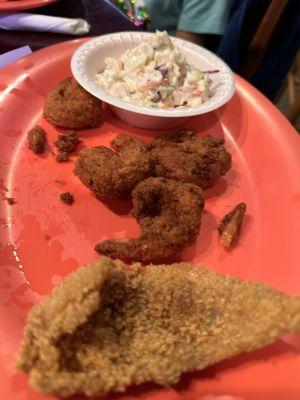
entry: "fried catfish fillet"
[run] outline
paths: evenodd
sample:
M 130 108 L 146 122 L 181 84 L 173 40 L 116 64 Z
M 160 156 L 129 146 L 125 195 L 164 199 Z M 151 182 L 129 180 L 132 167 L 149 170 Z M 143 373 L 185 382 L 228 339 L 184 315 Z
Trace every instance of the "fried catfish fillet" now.
M 126 269 L 121 262 L 103 257 L 89 265 L 74 272 L 41 303 L 33 308 L 29 315 L 17 364 L 19 370 L 28 373 L 31 386 L 45 394 L 65 397 L 78 393 L 89 396 L 102 395 L 112 391 L 123 392 L 129 385 L 152 381 L 162 385 L 176 384 L 183 372 L 203 369 L 208 366 L 241 353 L 255 350 L 271 343 L 283 333 L 300 331 L 300 298 L 283 294 L 264 285 L 241 281 L 237 278 L 222 276 L 206 268 L 184 263 L 143 267 L 137 263 Z

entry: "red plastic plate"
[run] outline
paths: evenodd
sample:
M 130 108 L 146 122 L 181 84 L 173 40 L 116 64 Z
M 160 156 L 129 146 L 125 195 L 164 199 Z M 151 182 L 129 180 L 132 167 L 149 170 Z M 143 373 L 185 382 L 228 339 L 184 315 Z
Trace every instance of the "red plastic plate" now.
M 50 148 L 40 158 L 27 149 L 26 132 L 37 122 L 46 129 L 51 147 L 58 131 L 41 117 L 45 97 L 51 88 L 70 73 L 70 56 L 82 40 L 75 40 L 50 47 L 35 53 L 1 71 L 0 80 L 0 148 L 1 196 L 15 197 L 16 205 L 10 205 L 4 200 L 0 202 L 0 371 L 1 377 L 0 398 L 7 400 L 40 400 L 44 397 L 30 389 L 25 376 L 15 371 L 14 363 L 27 313 L 30 307 L 41 300 L 67 274 L 98 256 L 93 249 L 95 243 L 101 239 L 134 235 L 138 232 L 137 223 L 130 217 L 130 203 L 114 202 L 108 207 L 96 199 L 73 174 L 74 163 L 59 164 L 55 161 Z M 200 235 L 196 244 L 184 252 L 182 258 L 191 262 L 206 265 L 222 273 L 269 284 L 273 287 L 300 296 L 300 139 L 292 127 L 273 105 L 249 84 L 237 76 L 237 92 L 229 103 L 215 112 L 191 120 L 185 127 L 198 129 L 201 134 L 224 136 L 233 157 L 233 169 L 212 189 L 206 192 L 206 206 Z M 264 349 L 227 361 L 200 373 L 185 374 L 180 383 L 173 388 L 162 388 L 149 384 L 112 398 L 154 400 L 225 400 L 258 399 L 269 400 L 284 399 L 295 400 L 300 398 L 300 336 L 290 335 Z M 217 225 L 224 214 L 239 201 L 246 201 L 248 209 L 239 244 L 228 253 L 218 245 Z M 82 131 L 82 146 L 107 145 L 117 133 L 124 131 L 148 140 L 156 133 L 127 126 L 107 111 L 105 121 L 98 129 Z M 60 201 L 59 193 L 69 190 L 75 197 L 74 206 L 67 206 Z
M 0 11 L 19 11 L 27 9 L 36 8 L 44 6 L 52 3 L 59 0 L 0 0 Z

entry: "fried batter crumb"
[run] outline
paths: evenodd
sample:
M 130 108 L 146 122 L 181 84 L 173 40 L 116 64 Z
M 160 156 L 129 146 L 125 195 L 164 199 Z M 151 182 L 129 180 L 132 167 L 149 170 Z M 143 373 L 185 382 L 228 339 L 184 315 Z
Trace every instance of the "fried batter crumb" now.
M 57 148 L 59 152 L 69 154 L 75 151 L 79 143 L 80 142 L 78 133 L 75 131 L 71 131 L 70 133 L 66 134 L 59 135 L 57 139 L 54 143 Z
M 5 197 L 5 199 L 9 205 L 13 205 L 17 203 L 15 199 L 12 197 Z
M 68 205 L 72 205 L 74 203 L 74 199 L 73 195 L 69 192 L 65 192 L 60 194 L 60 198 L 64 203 Z
M 46 144 L 46 133 L 44 129 L 38 125 L 35 125 L 28 133 L 28 146 L 30 150 L 37 154 L 41 154 L 44 152 Z
M 232 277 L 222 276 L 206 268 L 186 263 L 178 263 L 170 265 L 149 265 L 143 268 L 139 263 L 124 269 L 124 264 L 104 257 L 68 276 L 41 304 L 34 307 L 29 315 L 17 364 L 18 369 L 28 374 L 30 385 L 46 395 L 65 397 L 77 394 L 91 396 L 105 395 L 110 392 L 124 392 L 128 386 L 152 381 L 165 386 L 177 383 L 183 372 L 199 370 L 241 353 L 253 351 L 271 343 L 285 332 L 300 332 L 300 298 L 287 295 L 263 285 L 245 281 Z
M 58 163 L 61 163 L 69 161 L 69 157 L 68 153 L 62 152 L 61 152 L 55 156 L 57 157 L 55 158 Z
M 63 186 L 66 185 L 66 181 L 63 179 L 56 179 L 54 182 L 58 184 Z
M 229 249 L 236 241 L 239 237 L 241 225 L 243 221 L 244 215 L 246 211 L 246 203 L 240 203 L 235 206 L 233 210 L 226 214 L 222 220 L 218 229 L 220 234 L 219 243 L 224 247 Z

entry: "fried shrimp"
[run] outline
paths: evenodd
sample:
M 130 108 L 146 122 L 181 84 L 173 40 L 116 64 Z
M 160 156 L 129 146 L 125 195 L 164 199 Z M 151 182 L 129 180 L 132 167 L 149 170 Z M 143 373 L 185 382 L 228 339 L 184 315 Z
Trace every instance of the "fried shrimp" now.
M 117 151 L 123 151 L 128 147 L 132 147 L 139 148 L 144 151 L 150 150 L 152 147 L 152 145 L 146 143 L 141 140 L 129 135 L 125 134 L 118 134 L 111 142 L 111 146 Z
M 95 127 L 99 125 L 101 121 L 101 102 L 84 89 L 72 78 L 68 77 L 59 83 L 47 96 L 44 111 L 44 116 L 51 124 L 62 127 L 72 129 L 82 129 Z
M 69 154 L 73 153 L 76 149 L 79 143 L 80 143 L 80 139 L 78 133 L 74 131 L 71 131 L 66 134 L 64 134 L 58 135 L 58 137 L 54 143 L 55 146 L 60 153 L 64 153 Z
M 83 183 L 93 191 L 100 199 L 105 200 L 111 198 L 118 198 L 130 193 L 139 182 L 151 175 L 152 169 L 151 157 L 148 151 L 148 145 L 132 137 L 125 135 L 118 135 L 111 144 L 119 152 L 116 152 L 109 148 L 102 146 L 85 149 L 80 152 L 76 162 L 75 173 Z
M 151 154 L 155 168 L 155 175 L 185 182 L 193 183 L 204 189 L 208 188 L 214 185 L 218 179 L 230 169 L 231 165 L 231 156 L 224 146 L 224 139 L 215 137 L 209 135 L 201 137 L 197 135 L 195 131 L 191 130 L 183 130 L 173 133 L 163 134 L 155 138 L 152 143 L 153 148 Z
M 300 298 L 287 295 L 263 285 L 223 276 L 206 268 L 184 263 L 165 265 L 150 265 L 145 268 L 137 264 L 125 269 L 122 263 L 104 257 L 74 272 L 39 305 L 35 306 L 29 315 L 17 364 L 18 369 L 28 374 L 30 386 L 47 395 L 65 397 L 80 394 L 91 396 L 104 395 L 110 392 L 124 392 L 128 386 L 152 381 L 162 385 L 176 384 L 183 372 L 201 370 L 216 363 L 244 352 L 249 352 L 270 344 L 285 332 L 300 332 Z
M 107 255 L 113 258 L 126 259 L 130 259 L 144 262 L 161 260 L 177 253 L 187 246 L 194 242 L 199 232 L 202 212 L 204 204 L 201 190 L 198 186 L 164 178 L 157 178 L 153 177 L 145 180 L 137 185 L 132 193 L 133 205 L 132 214 L 137 220 L 141 228 L 141 236 L 138 238 L 107 240 L 99 243 L 95 246 L 95 250 L 101 254 Z

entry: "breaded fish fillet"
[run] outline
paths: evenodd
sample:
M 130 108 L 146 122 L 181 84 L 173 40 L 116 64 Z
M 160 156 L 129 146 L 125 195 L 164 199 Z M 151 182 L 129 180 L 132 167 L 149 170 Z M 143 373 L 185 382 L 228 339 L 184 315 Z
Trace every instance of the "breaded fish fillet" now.
M 261 284 L 242 281 L 236 278 L 222 276 L 205 268 L 183 263 L 168 265 L 141 267 L 138 263 L 125 270 L 123 264 L 104 257 L 70 275 L 50 296 L 32 310 L 29 316 L 17 365 L 18 369 L 29 374 L 30 385 L 48 395 L 68 396 L 78 393 L 89 396 L 124 391 L 129 385 L 152 381 L 164 385 L 176 384 L 183 372 L 201 369 L 242 352 L 249 352 L 271 343 L 283 333 L 300 331 L 300 298 L 286 295 Z

